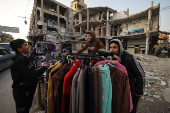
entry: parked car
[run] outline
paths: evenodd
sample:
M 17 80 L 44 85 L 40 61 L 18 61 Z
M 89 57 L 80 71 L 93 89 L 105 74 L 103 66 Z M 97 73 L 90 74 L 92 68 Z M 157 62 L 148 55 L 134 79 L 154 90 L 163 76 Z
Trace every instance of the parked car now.
M 15 55 L 15 51 L 13 51 L 10 47 L 10 43 L 8 42 L 4 42 L 6 43 L 0 43 L 0 47 L 4 48 L 10 52 L 14 55 Z
M 0 47 L 0 71 L 10 66 L 11 66 L 12 62 L 12 58 L 14 55 L 10 52 L 4 48 Z

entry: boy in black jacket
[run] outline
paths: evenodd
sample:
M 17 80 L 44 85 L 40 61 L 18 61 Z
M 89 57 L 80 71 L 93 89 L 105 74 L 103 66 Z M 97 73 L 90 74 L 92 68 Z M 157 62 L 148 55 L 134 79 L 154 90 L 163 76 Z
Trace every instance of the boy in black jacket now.
M 32 101 L 35 93 L 36 86 L 38 81 L 37 77 L 38 77 L 44 73 L 45 71 L 49 66 L 49 64 L 45 64 L 44 67 L 41 68 L 37 70 L 36 71 L 35 66 L 33 58 L 29 56 L 30 50 L 29 51 L 29 46 L 25 40 L 21 39 L 17 39 L 10 42 L 10 46 L 16 53 L 16 55 L 12 58 L 13 62 L 13 63 L 11 66 L 11 73 L 13 82 L 12 86 L 13 90 L 13 96 L 15 101 L 16 107 L 16 112 L 19 113 L 29 113 L 29 109 L 30 109 L 32 105 Z
M 114 57 L 116 59 L 123 65 L 124 65 L 127 71 L 129 79 L 131 93 L 132 97 L 133 105 L 133 109 L 131 113 L 136 113 L 137 106 L 140 96 L 143 95 L 143 87 L 144 83 L 143 78 L 145 75 L 145 74 L 142 67 L 141 66 L 136 60 L 133 55 L 129 54 L 130 53 L 125 52 L 122 44 L 120 40 L 116 39 L 112 39 L 109 44 L 110 50 L 112 52 L 115 54 Z

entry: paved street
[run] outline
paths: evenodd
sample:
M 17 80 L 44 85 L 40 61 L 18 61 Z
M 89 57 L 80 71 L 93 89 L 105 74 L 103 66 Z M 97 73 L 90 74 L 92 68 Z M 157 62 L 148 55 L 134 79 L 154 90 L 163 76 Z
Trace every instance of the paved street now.
M 12 94 L 12 87 L 11 89 L 12 81 L 9 67 L 8 69 L 6 69 L 2 71 L 0 71 L 0 113 L 16 113 L 15 110 L 15 105 Z

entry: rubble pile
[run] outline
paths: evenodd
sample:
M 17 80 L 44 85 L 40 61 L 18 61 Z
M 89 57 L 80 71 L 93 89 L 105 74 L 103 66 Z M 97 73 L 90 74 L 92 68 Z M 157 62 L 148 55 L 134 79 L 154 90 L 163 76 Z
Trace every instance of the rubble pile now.
M 163 102 L 163 104 L 166 100 L 165 94 L 169 91 L 166 90 L 169 88 L 168 86 L 170 71 L 170 66 L 169 62 L 170 60 L 167 58 L 162 58 L 154 56 L 149 55 L 135 54 L 134 55 L 137 60 L 141 65 L 143 68 L 145 72 L 145 77 L 144 77 L 146 82 L 145 83 L 144 93 L 142 97 L 141 98 L 142 101 L 139 102 L 141 102 L 140 104 L 141 108 L 145 106 L 147 102 L 153 103 L 151 104 L 154 105 L 158 102 Z M 152 111 L 149 107 L 148 110 L 140 109 L 139 112 L 147 112 Z M 162 109 L 160 108 L 159 108 L 160 110 Z

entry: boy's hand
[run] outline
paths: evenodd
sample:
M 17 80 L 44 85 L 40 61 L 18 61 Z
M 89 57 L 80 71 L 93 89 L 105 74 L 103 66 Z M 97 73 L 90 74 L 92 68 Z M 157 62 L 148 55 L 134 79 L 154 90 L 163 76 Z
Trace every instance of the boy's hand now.
M 100 56 L 98 55 L 100 54 L 96 53 L 97 56 Z
M 50 65 L 50 63 L 45 63 L 44 66 L 48 69 Z
M 116 55 L 114 55 L 114 59 L 118 60 L 118 62 L 121 62 L 121 58 Z
M 72 53 L 76 54 L 79 53 L 77 52 L 79 51 L 76 51 Z

